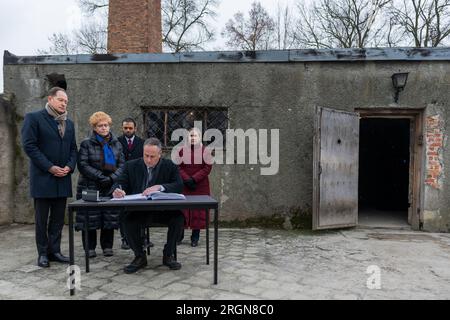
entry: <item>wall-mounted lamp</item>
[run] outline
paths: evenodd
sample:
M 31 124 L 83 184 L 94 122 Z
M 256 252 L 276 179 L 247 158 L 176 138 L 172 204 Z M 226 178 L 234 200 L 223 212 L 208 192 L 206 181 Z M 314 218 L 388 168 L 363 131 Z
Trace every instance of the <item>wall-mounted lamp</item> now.
M 392 78 L 392 82 L 395 89 L 396 91 L 394 100 L 396 104 L 398 101 L 400 91 L 402 91 L 405 87 L 407 82 L 408 74 L 410 73 L 394 73 L 391 78 Z

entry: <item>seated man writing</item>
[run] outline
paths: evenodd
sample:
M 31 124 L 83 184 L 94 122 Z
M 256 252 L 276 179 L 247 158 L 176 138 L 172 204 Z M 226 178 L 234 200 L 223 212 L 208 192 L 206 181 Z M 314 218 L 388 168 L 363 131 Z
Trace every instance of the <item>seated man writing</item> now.
M 177 166 L 170 160 L 161 158 L 162 152 L 161 142 L 155 138 L 149 138 L 144 142 L 143 153 L 143 157 L 132 161 L 126 162 L 122 175 L 118 179 L 117 187 L 113 193 L 113 198 L 119 198 L 123 197 L 127 194 L 137 194 L 141 193 L 146 196 L 153 192 L 157 191 L 173 193 L 181 193 L 183 188 L 183 183 Z M 147 265 L 147 259 L 143 247 L 143 240 L 141 236 L 141 231 L 142 227 L 155 223 L 168 225 L 167 241 L 163 251 L 163 264 L 173 270 L 177 270 L 181 268 L 181 264 L 174 260 L 174 255 L 176 242 L 182 231 L 184 223 L 184 216 L 182 211 L 162 211 L 149 214 L 141 212 L 127 213 L 124 219 L 125 234 L 131 248 L 135 254 L 135 258 L 129 265 L 124 268 L 124 273 L 134 273 Z

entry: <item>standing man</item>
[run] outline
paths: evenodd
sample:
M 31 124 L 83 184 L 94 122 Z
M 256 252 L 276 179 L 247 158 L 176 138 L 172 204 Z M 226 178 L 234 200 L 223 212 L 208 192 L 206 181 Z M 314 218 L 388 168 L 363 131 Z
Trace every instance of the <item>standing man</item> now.
M 144 140 L 136 135 L 137 126 L 136 121 L 132 118 L 125 118 L 122 122 L 122 129 L 123 135 L 118 138 L 122 145 L 122 150 L 126 161 L 134 160 L 141 158 L 143 154 L 143 150 Z M 125 250 L 130 249 L 128 242 L 125 236 L 124 231 L 123 223 L 121 220 L 120 227 L 120 231 L 122 242 L 121 248 Z M 146 243 L 150 248 L 154 246 L 152 242 Z
M 142 157 L 143 153 L 143 148 L 144 140 L 137 136 L 136 135 L 137 126 L 135 120 L 131 118 L 127 118 L 122 121 L 122 127 L 123 135 L 118 138 L 122 145 L 122 149 L 125 157 L 125 161 L 137 159 Z
M 73 122 L 67 118 L 67 110 L 68 98 L 64 89 L 55 87 L 49 90 L 47 103 L 44 109 L 26 114 L 22 130 L 22 142 L 24 150 L 30 159 L 30 189 L 31 197 L 34 198 L 36 241 L 38 253 L 38 267 L 49 267 L 49 261 L 55 261 L 63 263 L 69 263 L 69 259 L 61 254 L 60 248 L 61 236 L 64 220 L 67 197 L 72 197 L 71 175 L 75 170 L 77 158 L 77 149 Z
M 124 170 L 118 180 L 118 184 L 121 188 L 115 188 L 113 195 L 116 198 L 121 198 L 126 194 L 137 194 L 141 193 L 146 196 L 156 191 L 174 193 L 181 193 L 183 186 L 183 182 L 180 175 L 178 167 L 169 159 L 162 158 L 162 149 L 161 142 L 155 138 L 150 138 L 145 141 L 143 150 L 143 158 L 126 162 Z M 147 259 L 143 247 L 143 240 L 140 233 L 143 227 L 152 223 L 161 223 L 168 224 L 167 241 L 163 251 L 163 264 L 173 270 L 177 270 L 181 268 L 181 264 L 174 259 L 174 254 L 176 246 L 176 242 L 179 237 L 184 225 L 184 214 L 180 211 L 163 211 L 161 212 L 155 212 L 150 215 L 139 213 L 131 212 L 126 215 L 124 220 L 125 234 L 135 255 L 135 259 L 124 269 L 124 273 L 133 273 L 147 265 Z

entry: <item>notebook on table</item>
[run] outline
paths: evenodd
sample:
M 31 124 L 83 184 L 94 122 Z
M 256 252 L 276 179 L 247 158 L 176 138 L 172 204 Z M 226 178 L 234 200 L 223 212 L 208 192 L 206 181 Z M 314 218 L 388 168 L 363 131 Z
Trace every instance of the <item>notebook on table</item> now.
M 117 201 L 144 200 L 184 200 L 187 198 L 182 194 L 176 193 L 154 192 L 146 196 L 140 194 L 126 195 L 122 198 L 114 198 L 110 200 L 113 200 Z

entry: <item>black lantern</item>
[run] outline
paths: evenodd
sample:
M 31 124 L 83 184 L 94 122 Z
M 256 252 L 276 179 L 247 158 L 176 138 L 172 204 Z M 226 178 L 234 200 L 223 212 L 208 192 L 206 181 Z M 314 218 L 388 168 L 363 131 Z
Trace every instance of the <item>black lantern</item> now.
M 402 91 L 405 87 L 407 82 L 408 74 L 410 73 L 394 73 L 391 78 L 392 78 L 392 82 L 395 89 L 396 91 L 394 100 L 396 104 L 398 101 L 400 91 Z

